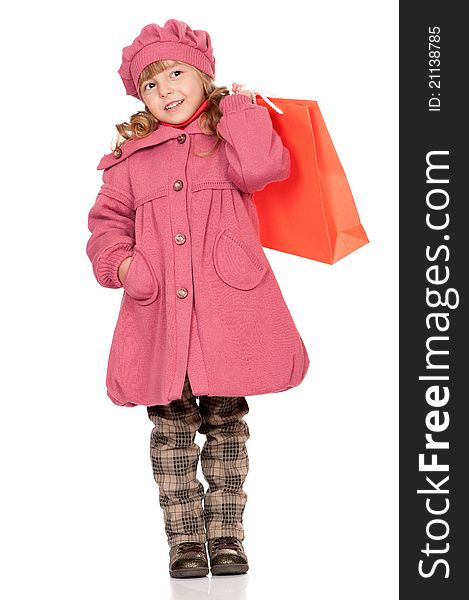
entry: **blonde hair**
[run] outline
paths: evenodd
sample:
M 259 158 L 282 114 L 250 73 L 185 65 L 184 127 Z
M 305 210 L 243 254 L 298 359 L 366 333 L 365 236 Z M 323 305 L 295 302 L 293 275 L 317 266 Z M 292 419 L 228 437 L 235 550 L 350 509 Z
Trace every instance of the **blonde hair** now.
M 208 101 L 208 105 L 205 111 L 198 117 L 201 129 L 208 135 L 214 135 L 218 138 L 216 144 L 208 151 L 195 155 L 203 157 L 208 156 L 215 152 L 224 138 L 218 132 L 216 127 L 221 117 L 221 112 L 219 108 L 219 104 L 222 97 L 229 94 L 229 90 L 224 86 L 216 86 L 212 79 L 207 75 L 195 67 L 193 67 L 202 81 L 205 97 Z M 130 123 L 126 122 L 115 125 L 118 133 L 118 137 L 112 150 L 118 148 L 128 140 L 145 138 L 159 127 L 159 121 L 149 110 L 145 104 L 145 109 L 130 116 Z M 139 89 L 144 81 L 175 65 L 179 61 L 169 60 L 161 60 L 149 64 L 140 75 L 138 83 Z

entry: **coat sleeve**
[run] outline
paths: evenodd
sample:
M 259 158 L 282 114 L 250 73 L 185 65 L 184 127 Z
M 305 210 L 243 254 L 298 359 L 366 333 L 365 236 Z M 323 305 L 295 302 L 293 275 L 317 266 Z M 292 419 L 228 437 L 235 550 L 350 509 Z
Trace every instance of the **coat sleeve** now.
M 86 246 L 86 252 L 92 264 L 93 272 L 100 285 L 109 288 L 122 288 L 118 275 L 118 269 L 124 259 L 134 254 L 135 236 L 135 215 L 133 199 L 129 183 L 127 159 L 103 171 L 103 183 L 93 206 L 88 215 L 88 228 L 91 234 Z
M 287 148 L 283 146 L 281 138 L 273 128 L 271 119 L 267 108 L 254 104 L 246 94 L 233 94 L 222 97 L 219 105 L 222 115 L 217 126 L 218 131 L 226 141 L 226 154 L 229 164 L 228 172 L 231 179 L 241 190 L 250 193 L 262 190 L 269 183 L 286 179 L 290 174 L 290 154 Z

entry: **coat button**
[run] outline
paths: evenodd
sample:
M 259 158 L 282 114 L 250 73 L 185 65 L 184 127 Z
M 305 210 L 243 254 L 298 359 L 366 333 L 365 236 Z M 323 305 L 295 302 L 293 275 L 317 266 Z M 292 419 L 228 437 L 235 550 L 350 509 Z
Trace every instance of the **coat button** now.
M 184 185 L 182 180 L 176 180 L 173 185 L 173 189 L 177 191 L 179 191 L 183 188 L 183 184 Z
M 116 158 L 120 158 L 122 155 L 122 151 L 120 147 L 117 147 L 114 151 L 113 153 L 115 157 Z
M 180 245 L 184 244 L 186 240 L 186 236 L 184 234 L 180 233 L 178 233 L 175 237 L 175 242 Z
M 182 299 L 186 298 L 188 294 L 188 290 L 185 288 L 179 288 L 177 291 L 177 296 Z
M 186 138 L 186 134 L 182 134 L 177 137 L 177 141 L 181 144 L 185 142 Z

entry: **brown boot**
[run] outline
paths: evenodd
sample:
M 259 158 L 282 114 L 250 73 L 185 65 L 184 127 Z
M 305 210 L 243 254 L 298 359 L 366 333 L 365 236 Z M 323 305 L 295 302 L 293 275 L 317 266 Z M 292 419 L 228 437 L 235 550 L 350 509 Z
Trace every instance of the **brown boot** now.
M 212 575 L 230 575 L 246 573 L 249 567 L 247 558 L 241 541 L 234 537 L 225 536 L 209 540 L 208 545 L 208 551 L 210 559 L 210 564 Z
M 203 577 L 207 575 L 209 571 L 207 554 L 205 544 L 194 542 L 184 542 L 174 545 L 170 550 L 170 557 L 169 572 L 171 577 L 176 578 Z

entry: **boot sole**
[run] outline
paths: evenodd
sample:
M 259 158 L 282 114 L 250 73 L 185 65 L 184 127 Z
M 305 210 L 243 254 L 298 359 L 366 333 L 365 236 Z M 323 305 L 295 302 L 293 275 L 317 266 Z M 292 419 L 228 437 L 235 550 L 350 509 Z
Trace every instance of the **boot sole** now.
M 246 573 L 249 569 L 249 565 L 245 564 L 223 564 L 219 565 L 215 565 L 211 567 L 211 571 L 213 575 L 233 575 Z
M 171 577 L 176 578 L 188 578 L 203 577 L 209 574 L 209 567 L 198 567 L 196 568 L 180 569 L 170 570 L 169 572 Z

